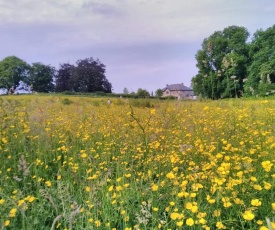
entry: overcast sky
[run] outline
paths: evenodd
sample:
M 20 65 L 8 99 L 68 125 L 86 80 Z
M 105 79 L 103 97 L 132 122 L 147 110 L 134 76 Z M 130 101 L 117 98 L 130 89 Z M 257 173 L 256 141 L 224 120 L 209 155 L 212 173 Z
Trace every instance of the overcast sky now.
M 270 0 L 0 0 L 0 60 L 8 56 L 14 55 L 30 63 L 39 62 L 56 67 L 63 63 L 75 64 L 76 60 L 91 57 L 99 60 L 106 65 L 106 77 L 112 83 L 114 92 L 119 93 L 126 87 L 130 91 L 135 91 L 140 87 L 154 92 L 159 88 L 164 88 L 166 84 L 183 83 L 187 86 L 191 86 L 191 78 L 197 74 L 195 54 L 201 47 L 202 41 L 216 31 L 232 25 L 243 26 L 247 28 L 251 35 L 259 29 L 266 29 L 275 24 L 275 0 Z

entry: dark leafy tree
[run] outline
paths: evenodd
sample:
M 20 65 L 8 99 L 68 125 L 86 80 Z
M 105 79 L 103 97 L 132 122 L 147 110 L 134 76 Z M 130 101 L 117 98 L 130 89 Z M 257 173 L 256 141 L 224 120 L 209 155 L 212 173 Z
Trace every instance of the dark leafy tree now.
M 105 75 L 106 68 L 104 64 L 102 64 L 99 60 L 95 60 L 92 58 L 85 58 L 87 59 L 79 60 L 77 61 L 76 66 L 73 70 L 71 79 L 72 89 L 77 92 L 94 92 L 101 91 L 107 93 L 111 93 L 112 89 L 112 85 L 111 84 L 107 79 Z
M 57 72 L 55 80 L 55 88 L 56 92 L 73 91 L 72 82 L 72 76 L 75 66 L 67 63 L 63 63 L 65 64 L 61 64 L 60 67 Z
M 15 56 L 9 56 L 5 58 L 0 62 L 0 88 L 6 89 L 8 91 L 11 89 L 15 89 L 19 86 L 20 82 L 25 82 L 27 78 L 29 73 L 30 67 L 26 62 L 19 58 Z
M 199 70 L 197 75 L 192 78 L 192 87 L 195 93 L 204 97 L 215 99 L 240 95 L 243 88 L 243 79 L 246 77 L 248 60 L 247 58 L 248 48 L 246 41 L 249 35 L 248 31 L 244 27 L 230 26 L 221 31 L 217 31 L 203 41 L 201 49 L 196 54 L 197 65 L 196 65 Z
M 33 63 L 30 69 L 29 76 L 27 82 L 29 86 L 30 86 L 32 91 L 41 92 L 50 92 L 54 90 L 54 86 L 53 82 L 55 73 L 55 68 L 48 65 L 44 65 L 44 64 L 37 62 L 39 63 Z
M 255 94 L 264 95 L 271 93 L 275 91 L 275 48 L 274 50 L 275 44 L 275 24 L 273 26 L 265 30 L 258 30 L 254 35 L 251 42 L 250 47 L 250 51 L 249 56 L 251 60 L 251 64 L 248 69 L 248 77 L 245 83 L 245 93 L 248 95 L 257 95 Z

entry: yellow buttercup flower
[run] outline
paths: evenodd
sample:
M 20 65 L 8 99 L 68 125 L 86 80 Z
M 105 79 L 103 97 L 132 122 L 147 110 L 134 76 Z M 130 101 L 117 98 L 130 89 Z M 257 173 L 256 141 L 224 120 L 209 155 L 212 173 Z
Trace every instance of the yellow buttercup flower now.
M 249 221 L 254 219 L 255 215 L 249 210 L 248 210 L 246 211 L 242 214 L 242 215 L 245 220 L 249 220 Z
M 223 224 L 222 222 L 217 222 L 216 225 L 217 229 L 226 229 L 226 228 Z
M 6 227 L 10 225 L 10 220 L 5 220 L 4 225 Z
M 158 185 L 154 184 L 152 186 L 152 191 L 157 191 L 158 189 Z
M 170 214 L 170 218 L 173 220 L 175 220 L 179 218 L 180 217 L 179 213 L 174 212 Z
M 269 190 L 273 187 L 272 186 L 270 183 L 263 181 L 264 185 L 264 189 Z
M 15 217 L 16 215 L 17 210 L 18 209 L 14 208 L 10 210 L 9 217 Z
M 254 199 L 251 201 L 251 205 L 256 206 L 256 207 L 261 206 L 262 202 L 258 199 Z
M 50 181 L 46 181 L 45 183 L 48 187 L 52 187 L 50 186 L 52 185 Z
M 186 218 L 186 225 L 191 226 L 195 225 L 194 224 L 194 220 L 192 218 L 188 218 L 187 220 Z
M 175 177 L 174 173 L 172 172 L 170 172 L 165 176 L 170 179 L 174 179 Z
M 270 172 L 271 169 L 273 165 L 274 164 L 270 162 L 272 161 L 266 160 L 268 161 L 263 161 L 261 164 L 262 166 L 266 172 Z

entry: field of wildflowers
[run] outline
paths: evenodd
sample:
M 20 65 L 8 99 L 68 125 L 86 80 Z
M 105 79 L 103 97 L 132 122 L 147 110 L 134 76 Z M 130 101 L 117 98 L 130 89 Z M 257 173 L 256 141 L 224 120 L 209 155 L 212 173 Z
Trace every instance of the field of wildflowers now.
M 114 98 L 109 106 L 106 99 L 56 96 L 33 96 L 0 96 L 0 229 L 108 229 L 112 230 L 159 229 L 256 229 L 262 230 L 275 228 L 275 99 L 245 100 L 241 99 L 203 102 L 197 101 L 128 101 Z

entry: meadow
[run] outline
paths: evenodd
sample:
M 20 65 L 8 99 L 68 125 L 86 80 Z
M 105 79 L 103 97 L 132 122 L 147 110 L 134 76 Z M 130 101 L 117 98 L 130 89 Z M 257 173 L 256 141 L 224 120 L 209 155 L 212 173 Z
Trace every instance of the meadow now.
M 239 99 L 212 101 L 176 101 L 111 99 L 111 105 L 106 104 L 108 99 L 57 95 L 47 96 L 32 95 L 22 96 L 0 96 L 0 229 L 50 229 L 103 229 L 118 230 L 151 229 L 256 229 L 262 230 L 275 228 L 275 98 L 261 99 Z

